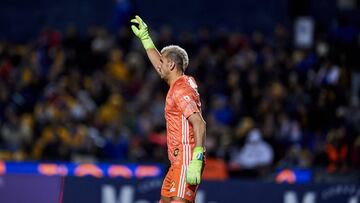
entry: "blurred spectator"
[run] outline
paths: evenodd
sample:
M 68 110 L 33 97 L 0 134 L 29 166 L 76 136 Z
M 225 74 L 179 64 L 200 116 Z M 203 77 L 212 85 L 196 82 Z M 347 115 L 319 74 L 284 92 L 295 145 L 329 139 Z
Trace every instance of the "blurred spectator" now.
M 292 145 L 287 151 L 283 158 L 279 161 L 278 166 L 281 168 L 306 168 L 310 166 L 311 162 L 311 158 L 308 151 L 305 149 L 304 149 L 299 145 Z
M 212 99 L 213 101 L 212 106 L 212 110 L 210 113 L 214 120 L 218 125 L 228 125 L 232 124 L 233 120 L 232 122 L 232 110 L 231 110 L 229 105 L 228 104 L 228 99 L 223 95 L 216 95 L 214 99 Z
M 347 161 L 349 152 L 349 148 L 346 143 L 345 136 L 345 129 L 341 127 L 340 128 L 334 129 L 328 132 L 327 139 L 326 151 L 328 158 L 328 165 L 327 169 L 329 172 L 333 172 L 346 169 L 347 165 Z
M 230 164 L 233 169 L 238 168 L 245 171 L 246 170 L 250 171 L 255 172 L 256 175 L 260 174 L 260 169 L 264 168 L 271 165 L 273 161 L 273 150 L 271 146 L 262 139 L 261 133 L 259 129 L 254 129 L 249 132 L 246 141 L 244 145 L 240 151 L 234 152 L 230 159 Z
M 128 69 L 122 59 L 123 55 L 122 51 L 118 49 L 113 49 L 115 50 L 111 50 L 110 55 L 110 61 L 106 66 L 108 70 L 108 73 L 110 78 L 112 77 L 122 82 L 123 83 L 127 83 L 130 78 L 129 72 Z
M 5 143 L 2 145 L 10 151 L 14 152 L 18 151 L 22 149 L 22 145 L 25 141 L 27 139 L 31 139 L 31 134 L 24 132 L 26 131 L 19 127 L 22 127 L 17 125 L 21 123 L 19 118 L 16 114 L 12 108 L 7 108 L 5 111 L 5 115 L 7 122 L 5 122 L 1 129 L 1 133 L 3 142 Z

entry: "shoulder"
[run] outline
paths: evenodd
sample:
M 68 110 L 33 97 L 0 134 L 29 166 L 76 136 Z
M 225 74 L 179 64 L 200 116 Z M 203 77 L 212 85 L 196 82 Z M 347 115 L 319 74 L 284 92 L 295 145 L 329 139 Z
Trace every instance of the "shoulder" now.
M 174 87 L 177 89 L 185 89 L 183 88 L 188 89 L 186 88 L 196 89 L 198 88 L 197 84 L 194 78 L 190 76 L 185 75 L 183 76 L 177 81 L 176 82 Z
M 175 97 L 182 97 L 185 95 L 191 96 L 195 96 L 195 98 L 198 94 L 198 87 L 193 77 L 189 76 L 183 76 L 179 81 L 176 82 L 178 83 L 174 86 L 173 93 Z

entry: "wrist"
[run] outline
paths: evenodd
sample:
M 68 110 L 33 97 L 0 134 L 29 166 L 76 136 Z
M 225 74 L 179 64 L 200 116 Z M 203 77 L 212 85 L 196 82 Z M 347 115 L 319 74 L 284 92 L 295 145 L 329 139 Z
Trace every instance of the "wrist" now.
M 146 49 L 144 50 L 155 48 L 155 46 L 151 38 L 149 37 L 145 38 L 147 39 L 142 39 L 141 41 L 143 45 L 143 47 Z
M 203 157 L 204 149 L 203 147 L 195 147 L 193 151 L 193 153 L 192 160 L 203 161 Z

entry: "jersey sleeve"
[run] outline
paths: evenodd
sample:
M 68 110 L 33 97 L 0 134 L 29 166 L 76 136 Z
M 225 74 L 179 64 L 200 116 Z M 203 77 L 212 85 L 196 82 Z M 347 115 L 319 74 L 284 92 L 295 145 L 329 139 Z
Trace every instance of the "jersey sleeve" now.
M 196 90 L 190 86 L 188 85 L 181 85 L 176 88 L 174 92 L 174 101 L 184 116 L 184 117 L 188 118 L 189 117 L 194 113 L 200 112 L 200 105 L 199 96 Z

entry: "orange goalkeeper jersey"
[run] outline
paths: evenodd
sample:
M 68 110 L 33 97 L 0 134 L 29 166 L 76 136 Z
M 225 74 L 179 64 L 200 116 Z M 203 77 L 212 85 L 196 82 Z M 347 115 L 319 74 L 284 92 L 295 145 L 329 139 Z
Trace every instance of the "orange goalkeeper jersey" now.
M 165 112 L 165 116 L 167 128 L 167 134 L 168 156 L 170 161 L 172 165 L 188 165 L 192 157 L 192 151 L 195 145 L 194 135 L 192 126 L 187 119 L 194 113 L 201 111 L 201 104 L 198 91 L 197 90 L 197 85 L 194 79 L 189 76 L 183 75 L 174 82 L 171 86 L 168 92 L 166 99 Z

